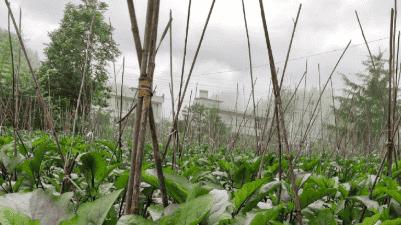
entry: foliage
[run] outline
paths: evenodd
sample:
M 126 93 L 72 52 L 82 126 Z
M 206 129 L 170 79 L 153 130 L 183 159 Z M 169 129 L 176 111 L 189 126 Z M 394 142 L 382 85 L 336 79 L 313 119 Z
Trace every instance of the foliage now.
M 340 134 L 349 133 L 355 138 L 350 138 L 356 143 L 365 143 L 367 146 L 360 146 L 370 153 L 376 142 L 376 137 L 379 137 L 383 126 L 386 122 L 387 111 L 388 87 L 388 72 L 385 68 L 386 61 L 383 57 L 383 53 L 381 51 L 379 54 L 373 56 L 374 67 L 370 58 L 363 62 L 365 69 L 365 73 L 358 73 L 357 75 L 361 83 L 355 82 L 343 75 L 343 79 L 346 85 L 344 97 L 338 97 L 340 105 L 336 110 L 337 124 Z
M 119 55 L 119 51 L 115 42 L 111 36 L 113 29 L 105 20 L 104 13 L 108 6 L 103 2 L 91 1 L 80 5 L 67 4 L 64 11 L 64 16 L 61 21 L 59 28 L 49 34 L 51 42 L 47 46 L 45 50 L 46 59 L 43 63 L 40 69 L 40 77 L 41 83 L 45 96 L 51 97 L 52 105 L 60 108 L 66 105 L 75 108 L 81 84 L 81 77 L 85 76 L 85 82 L 84 91 L 82 97 L 82 106 L 89 106 L 84 109 L 89 112 L 91 105 L 106 106 L 105 101 L 108 97 L 109 89 L 106 85 L 108 79 L 107 64 L 115 59 Z
M 193 131 L 190 138 L 196 140 L 198 144 L 203 143 L 210 143 L 212 144 L 221 141 L 219 138 L 224 137 L 227 133 L 227 129 L 220 116 L 219 115 L 219 108 L 208 108 L 200 104 L 195 104 L 188 108 L 185 120 L 188 121 L 188 125 Z M 186 130 L 186 127 L 182 128 Z
M 105 140 L 86 140 L 82 137 L 60 135 L 60 144 L 63 152 L 69 152 L 77 156 L 70 178 L 71 185 L 68 192 L 60 196 L 61 184 L 64 179 L 64 166 L 59 157 L 55 143 L 47 133 L 26 133 L 21 137 L 25 144 L 18 143 L 17 148 L 18 154 L 14 158 L 13 149 L 13 137 L 10 133 L 0 137 L 0 194 L 0 221 L 5 224 L 110 224 L 114 225 L 141 224 L 165 225 L 176 224 L 195 224 L 210 225 L 233 224 L 295 224 L 294 203 L 291 185 L 285 172 L 282 180 L 278 180 L 277 157 L 273 154 L 267 154 L 262 179 L 255 179 L 261 159 L 249 153 L 236 153 L 234 158 L 223 150 L 212 154 L 207 154 L 198 148 L 187 149 L 178 163 L 179 169 L 173 170 L 167 166 L 163 168 L 169 203 L 167 208 L 162 207 L 158 181 L 152 162 L 152 150 L 149 145 L 145 149 L 145 159 L 143 168 L 140 201 L 140 215 L 122 216 L 124 193 L 128 180 L 128 155 L 124 153 L 121 159 L 116 153 L 115 143 Z M 378 181 L 371 198 L 368 197 L 373 177 L 380 162 L 377 157 L 343 159 L 339 157 L 334 158 L 323 156 L 300 157 L 296 162 L 296 182 L 298 186 L 303 218 L 307 224 L 358 224 L 374 224 L 379 221 L 383 224 L 397 224 L 397 219 L 401 216 L 400 187 L 397 178 L 383 176 Z M 283 161 L 284 171 L 288 162 L 284 156 Z
M 0 29 L 0 96 L 5 97 L 11 97 L 13 84 L 12 83 L 13 78 L 12 67 L 12 59 L 11 55 L 10 42 L 8 32 Z M 13 56 L 16 76 L 18 76 L 18 87 L 21 93 L 26 96 L 30 96 L 34 94 L 34 90 L 32 86 L 32 79 L 29 70 L 28 65 L 22 54 L 20 50 L 20 45 L 17 36 L 13 33 L 11 33 L 11 40 L 13 52 Z M 36 54 L 31 50 L 27 48 L 27 52 L 34 69 L 38 67 L 39 63 L 39 60 Z

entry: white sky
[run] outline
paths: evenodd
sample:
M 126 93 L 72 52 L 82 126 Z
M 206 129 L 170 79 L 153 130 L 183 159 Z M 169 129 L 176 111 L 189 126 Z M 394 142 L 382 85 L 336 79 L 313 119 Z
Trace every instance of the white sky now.
M 395 4 L 392 0 L 264 0 L 265 8 L 277 67 L 282 68 L 289 42 L 293 24 L 299 4 L 303 2 L 303 6 L 290 58 L 294 59 L 289 64 L 285 80 L 286 85 L 294 86 L 303 73 L 306 59 L 309 64 L 308 87 L 318 86 L 317 63 L 321 64 L 322 80 L 325 81 L 345 46 L 352 38 L 352 44 L 336 72 L 352 75 L 357 72 L 362 72 L 361 61 L 366 58 L 367 52 L 356 20 L 354 10 L 358 10 L 365 32 L 373 53 L 377 53 L 379 49 L 386 51 L 388 46 L 390 8 Z M 242 14 L 241 0 L 217 0 L 187 95 L 198 85 L 198 89 L 207 89 L 211 94 L 228 93 L 235 94 L 237 82 L 247 96 L 250 89 L 250 78 L 248 70 L 248 58 L 245 32 Z M 38 52 L 39 56 L 44 59 L 42 51 L 49 39 L 47 33 L 57 28 L 63 12 L 65 0 L 11 0 L 15 13 L 21 6 L 23 13 L 23 32 L 28 46 Z M 137 86 L 138 68 L 126 4 L 126 0 L 106 0 L 110 7 L 106 14 L 106 19 L 110 18 L 115 30 L 114 36 L 119 45 L 122 55 L 126 57 L 126 78 L 124 82 L 130 86 Z M 267 65 L 267 56 L 259 9 L 258 0 L 245 0 L 251 40 L 254 71 L 257 78 L 256 93 L 258 97 L 266 97 L 269 93 L 270 74 Z M 169 10 L 172 9 L 174 20 L 173 24 L 174 66 L 175 90 L 177 90 L 180 73 L 184 41 L 186 13 L 188 0 L 162 0 L 159 30 L 163 30 L 169 16 Z M 188 51 L 187 66 L 191 62 L 212 0 L 193 0 Z M 170 100 L 168 88 L 169 80 L 169 58 L 168 39 L 166 39 L 159 52 L 156 65 L 155 82 L 158 94 L 165 94 L 165 112 L 170 110 Z M 135 0 L 139 22 L 143 25 L 147 0 Z M 5 3 L 0 1 L 0 28 L 6 29 L 7 24 L 7 14 Z M 339 94 L 342 86 L 341 76 L 337 74 L 333 77 L 337 92 Z M 116 64 L 121 65 L 121 58 Z M 316 56 L 311 56 L 317 53 L 323 53 Z M 332 50 L 338 51 L 327 53 Z

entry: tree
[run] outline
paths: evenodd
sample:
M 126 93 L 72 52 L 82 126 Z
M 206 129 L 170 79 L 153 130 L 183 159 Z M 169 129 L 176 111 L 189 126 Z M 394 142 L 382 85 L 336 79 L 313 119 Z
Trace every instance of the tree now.
M 373 56 L 374 67 L 370 58 L 363 62 L 365 69 L 365 73 L 360 73 L 356 74 L 361 83 L 353 82 L 344 75 L 342 76 L 346 86 L 344 90 L 345 96 L 338 98 L 340 104 L 336 111 L 337 116 L 339 133 L 341 138 L 345 139 L 345 135 L 354 143 L 364 143 L 364 145 L 360 146 L 370 153 L 371 150 L 381 137 L 381 133 L 386 123 L 388 92 L 388 72 L 385 68 L 386 60 L 383 59 L 383 53 L 381 52 L 377 55 Z M 347 140 L 342 140 L 343 145 Z
M 45 50 L 46 59 L 43 63 L 40 69 L 40 78 L 42 89 L 46 97 L 51 99 L 51 105 L 55 108 L 62 108 L 67 105 L 74 110 L 78 98 L 82 77 L 85 79 L 83 89 L 81 103 L 79 107 L 81 112 L 89 113 L 92 105 L 104 107 L 109 96 L 110 88 L 106 85 L 108 78 L 107 65 L 114 60 L 120 53 L 115 42 L 112 37 L 113 27 L 106 22 L 103 14 L 107 10 L 108 6 L 106 3 L 94 0 L 87 0 L 78 5 L 67 4 L 64 11 L 64 16 L 60 23 L 60 27 L 49 34 L 51 41 L 47 46 Z
M 190 139 L 195 138 L 199 144 L 202 143 L 208 143 L 215 146 L 219 146 L 222 142 L 227 133 L 227 129 L 221 118 L 219 114 L 219 109 L 215 108 L 208 108 L 203 105 L 199 104 L 195 104 L 187 109 L 188 112 L 186 116 L 190 118 L 189 125 L 192 130 Z M 185 126 L 182 127 L 185 129 Z
M 8 32 L 0 29 L 0 96 L 8 98 L 12 96 L 12 76 L 13 78 L 12 69 L 12 64 L 11 60 L 10 47 Z M 23 96 L 30 96 L 34 95 L 34 91 L 31 78 L 26 61 L 22 57 L 20 61 L 19 42 L 15 34 L 11 34 L 11 39 L 13 50 L 15 71 L 18 75 L 19 90 Z M 32 50 L 28 49 L 28 54 L 34 67 L 34 68 L 38 68 L 38 63 L 39 61 L 37 55 L 34 54 Z

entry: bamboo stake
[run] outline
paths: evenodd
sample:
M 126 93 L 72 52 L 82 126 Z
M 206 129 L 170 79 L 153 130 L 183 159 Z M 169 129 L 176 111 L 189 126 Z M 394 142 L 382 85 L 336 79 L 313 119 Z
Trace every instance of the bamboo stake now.
M 131 29 L 134 39 L 134 41 L 136 49 L 138 64 L 141 65 L 142 53 L 142 48 L 141 41 L 139 33 L 138 25 L 137 20 L 135 7 L 134 2 L 134 0 L 127 0 L 127 4 L 129 12 L 131 24 Z
M 161 40 L 160 38 L 159 43 L 157 47 L 156 52 L 157 53 L 164 39 L 167 34 L 168 31 L 170 34 L 171 30 L 172 19 L 171 14 L 171 9 L 170 11 L 170 18 L 161 36 Z
M 323 125 L 324 127 L 323 122 L 323 108 L 322 101 L 320 101 L 320 118 L 321 132 L 320 130 L 321 136 L 321 142 L 323 153 L 325 153 L 324 144 L 324 132 Z M 320 64 L 318 64 L 318 74 L 319 88 L 319 92 L 322 93 L 321 86 L 321 77 Z M 331 79 L 330 80 L 331 82 Z
M 54 127 L 54 123 L 52 118 L 49 112 L 49 109 L 44 99 L 40 89 L 39 83 L 28 56 L 27 51 L 20 32 L 15 19 L 8 0 L 4 0 L 11 18 L 13 24 L 20 44 L 21 49 L 27 62 L 29 71 L 34 82 L 35 89 L 39 102 L 43 108 L 43 112 L 48 123 L 52 134 L 55 140 L 58 152 L 62 161 L 64 162 L 65 158 L 60 146 L 58 136 Z
M 388 112 L 387 119 L 387 144 L 386 142 L 387 148 L 387 158 L 388 168 L 387 175 L 390 176 L 392 175 L 392 166 L 393 146 L 392 133 L 393 127 L 392 106 L 392 87 L 393 65 L 393 48 L 394 50 L 393 41 L 393 36 L 394 28 L 393 30 L 394 22 L 394 9 L 391 9 L 390 33 L 390 45 L 389 66 L 389 70 L 388 85 L 389 83 L 388 92 L 388 104 L 387 108 Z
M 175 117 L 174 94 L 174 89 L 173 70 L 173 42 L 172 44 L 173 39 L 172 32 L 172 22 L 170 22 L 169 37 L 169 44 L 170 62 L 170 90 L 171 98 L 172 110 L 173 118 Z M 173 19 L 172 16 L 172 12 L 170 9 L 170 21 L 174 20 Z
M 337 118 L 337 114 L 335 106 L 335 101 L 333 85 L 332 79 L 330 79 L 331 90 L 332 104 L 334 117 L 335 131 L 335 140 L 337 149 L 336 150 L 338 154 L 340 150 L 340 148 L 338 140 L 338 131 Z
M 184 78 L 183 78 L 185 70 L 186 58 L 188 41 L 189 29 L 189 25 L 190 21 L 191 13 L 192 0 L 189 0 L 188 5 L 187 13 L 186 28 L 184 45 L 184 49 L 182 65 L 181 72 L 180 86 L 178 98 L 178 101 L 180 101 L 182 92 L 183 82 Z
M 363 28 L 358 15 L 358 13 L 355 9 L 355 16 L 356 14 L 357 21 L 359 25 L 363 39 L 364 39 L 365 45 L 367 48 L 371 61 L 372 65 L 374 70 L 376 70 L 376 69 L 373 56 L 371 52 L 370 48 L 365 35 Z
M 87 43 L 85 51 L 85 59 L 84 64 L 82 69 L 81 80 L 80 88 L 77 100 L 74 117 L 73 124 L 72 134 L 75 135 L 76 128 L 76 124 L 79 116 L 79 107 L 81 103 L 81 99 L 85 82 L 86 75 L 88 68 L 90 53 L 90 48 L 92 44 L 93 27 L 95 18 L 95 15 L 97 7 L 97 2 L 96 4 L 96 9 L 93 10 L 93 14 L 91 20 L 88 37 L 87 38 Z
M 153 151 L 156 169 L 159 182 L 159 188 L 161 192 L 163 206 L 166 207 L 168 206 L 167 190 L 166 189 L 165 182 L 163 174 L 162 162 L 160 154 L 159 145 L 158 139 L 157 139 L 155 122 L 153 109 L 152 105 L 149 110 L 149 124 L 151 131 L 153 147 Z
M 280 90 L 281 88 L 282 87 L 286 71 L 288 64 L 290 54 L 292 47 L 293 42 L 295 35 L 295 33 L 297 26 L 299 18 L 302 8 L 302 4 L 300 4 L 298 10 L 295 22 L 294 23 L 290 41 L 287 53 L 283 70 L 280 83 Z
M 120 103 L 119 116 L 119 120 L 123 119 L 122 118 L 123 104 L 123 93 L 124 83 L 125 65 L 125 57 L 123 57 L 122 74 L 121 73 L 122 80 L 120 90 Z M 122 134 L 123 136 L 122 124 L 120 123 L 118 123 L 119 128 L 118 139 L 118 145 L 120 161 L 122 158 Z
M 334 74 L 338 66 L 342 59 L 349 47 L 351 43 L 351 41 L 349 41 L 347 45 L 337 62 L 324 85 L 322 91 L 319 96 L 318 100 L 312 112 L 312 115 L 309 121 L 303 136 L 301 140 L 301 142 L 305 141 L 306 139 L 307 133 L 308 133 L 313 121 L 312 121 L 318 107 L 322 98 L 323 93 L 325 90 L 330 80 Z
M 133 187 L 131 212 L 136 214 L 139 213 L 139 203 L 140 187 L 144 149 L 147 123 L 149 112 L 151 105 L 151 99 L 153 76 L 155 65 L 156 47 L 157 31 L 159 16 L 160 0 L 149 0 L 148 5 L 148 17 L 145 29 L 144 47 L 141 65 L 141 72 L 139 86 L 139 95 L 142 99 L 143 102 L 141 112 L 140 129 L 138 135 L 138 143 L 135 160 L 135 168 L 133 180 Z
M 267 147 L 269 144 L 273 136 L 277 130 L 275 129 L 273 129 L 274 124 L 277 119 L 275 114 L 276 114 L 275 110 L 277 109 L 275 107 L 273 114 L 272 120 L 270 124 L 269 132 L 268 137 L 266 144 L 266 147 L 263 149 L 262 156 L 266 154 Z M 288 108 L 292 102 L 295 95 L 296 95 L 301 83 L 306 76 L 307 72 L 307 66 L 306 69 L 298 83 L 291 97 L 286 105 L 284 109 L 284 113 L 285 115 L 288 109 Z M 261 177 L 264 166 L 264 157 L 262 157 L 261 163 L 260 164 L 258 173 L 257 177 Z M 281 161 L 279 164 L 279 170 L 281 167 Z M 264 135 L 261 136 L 264 137 Z M 278 159 L 281 160 L 281 158 Z
M 178 119 L 185 97 L 186 92 L 189 84 L 190 79 L 193 73 L 194 68 L 202 45 L 207 28 L 214 8 L 216 0 L 213 0 L 211 5 L 209 11 L 199 42 L 191 65 L 190 70 L 187 77 L 185 85 L 183 87 L 182 91 L 179 95 L 178 103 L 175 117 L 173 121 L 173 127 L 168 138 L 167 143 L 165 146 L 164 154 L 163 155 L 163 159 L 165 159 L 169 145 L 171 141 L 172 135 L 173 134 L 178 131 L 177 130 L 177 125 Z M 189 14 L 188 13 L 188 17 L 187 21 L 189 21 Z M 181 90 L 182 83 L 181 81 L 180 88 Z M 190 10 L 190 6 L 189 4 L 189 8 Z M 184 53 L 184 57 L 185 59 L 185 55 Z
M 284 116 L 281 99 L 280 90 L 275 65 L 270 39 L 268 31 L 264 8 L 262 0 L 259 0 L 261 14 L 263 25 L 266 42 L 269 57 L 271 77 L 272 77 L 273 88 L 275 97 L 275 104 L 277 108 L 277 126 L 281 128 L 282 130 L 285 147 L 288 157 L 288 173 L 294 196 L 295 209 L 296 217 L 298 224 L 303 225 L 301 210 L 301 206 L 299 197 L 298 192 L 298 188 L 295 182 L 295 175 L 293 170 L 292 153 L 290 152 L 290 148 L 287 137 L 287 132 L 285 127 Z
M 7 25 L 9 41 L 10 55 L 11 61 L 12 85 L 12 89 L 13 95 L 12 93 L 13 110 L 13 114 L 12 112 L 13 117 L 12 122 L 13 126 L 13 130 L 14 142 L 13 140 L 14 156 L 16 157 L 18 153 L 17 152 L 17 134 L 18 130 L 17 125 L 17 118 L 18 120 L 17 113 L 18 108 L 17 104 L 18 104 L 16 96 L 16 76 L 13 47 L 10 25 L 10 13 L 8 13 L 8 27 Z
M 136 114 L 135 128 L 133 146 L 131 154 L 131 166 L 129 180 L 127 189 L 126 202 L 125 214 L 132 214 L 137 206 L 134 205 L 137 204 L 137 197 L 133 197 L 135 190 L 135 183 L 138 183 L 139 177 L 137 170 L 137 154 L 139 143 L 139 134 L 144 131 L 140 131 L 141 127 L 146 130 L 146 121 L 142 122 L 145 126 L 141 126 L 142 116 L 142 112 L 144 96 L 138 95 Z M 151 39 L 152 29 L 151 29 L 155 4 L 155 0 L 148 0 L 146 18 L 144 43 L 143 48 L 139 49 L 137 44 L 136 49 L 141 51 L 140 58 L 137 60 L 140 61 L 140 74 L 139 83 L 147 77 L 146 73 L 148 62 L 150 45 Z M 137 35 L 138 34 L 133 33 L 135 40 Z M 135 24 L 133 23 L 130 25 L 135 26 Z M 133 202 L 135 202 L 133 207 L 132 204 Z M 142 163 L 141 159 L 138 160 Z M 138 93 L 140 90 L 138 87 Z M 140 55 L 137 53 L 138 57 Z M 134 207 L 134 209 L 131 208 Z
M 255 151 L 257 155 L 261 154 L 260 150 L 260 146 L 258 134 L 258 127 L 257 114 L 256 109 L 254 84 L 253 80 L 254 80 L 253 74 L 252 59 L 251 47 L 249 33 L 247 20 L 246 16 L 246 12 L 244 0 L 242 0 L 242 6 L 243 16 L 246 34 L 248 51 L 249 66 L 251 82 L 251 90 L 253 107 L 254 125 L 255 136 L 256 146 Z

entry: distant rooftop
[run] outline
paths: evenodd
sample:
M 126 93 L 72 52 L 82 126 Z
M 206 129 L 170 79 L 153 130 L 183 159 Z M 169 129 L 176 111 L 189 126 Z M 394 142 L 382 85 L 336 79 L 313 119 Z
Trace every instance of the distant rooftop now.
M 137 88 L 135 87 L 131 87 L 124 85 L 122 88 L 123 93 L 123 97 L 128 98 L 133 98 L 137 97 Z M 109 85 L 111 88 L 111 96 L 120 96 L 121 92 L 121 84 L 117 83 L 116 85 L 113 83 L 109 83 Z M 158 102 L 163 103 L 164 101 L 164 95 L 158 96 L 157 93 L 155 93 L 152 98 L 152 100 Z

